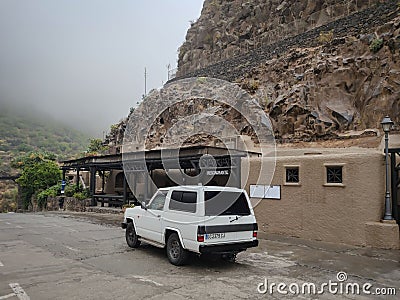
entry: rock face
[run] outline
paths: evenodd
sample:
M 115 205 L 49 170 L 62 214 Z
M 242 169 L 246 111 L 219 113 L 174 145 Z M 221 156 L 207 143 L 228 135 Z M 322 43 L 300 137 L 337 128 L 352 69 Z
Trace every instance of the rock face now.
M 375 35 L 364 35 L 357 38 L 353 37 L 341 39 L 339 44 L 330 43 L 324 46 L 310 48 L 296 49 L 279 58 L 273 59 L 260 68 L 255 69 L 237 82 L 246 88 L 252 82 L 260 87 L 254 92 L 264 102 L 264 106 L 273 121 L 276 132 L 280 138 L 311 140 L 316 137 L 334 136 L 338 133 L 350 130 L 363 130 L 371 128 L 379 128 L 383 115 L 389 113 L 394 121 L 399 125 L 400 101 L 400 86 L 399 50 L 392 52 L 389 46 L 384 46 L 377 54 L 371 53 L 369 46 Z M 391 28 L 397 28 L 396 39 L 399 35 L 399 19 L 390 24 Z M 394 38 L 393 32 L 387 31 L 388 42 Z
M 104 140 L 103 145 L 108 147 L 109 150 L 108 150 L 110 154 L 116 154 L 121 152 L 121 146 L 123 142 L 123 139 L 127 121 L 128 118 L 124 118 L 119 123 L 111 125 L 110 131 L 106 136 Z
M 354 0 L 345 1 L 339 0 L 308 0 L 302 1 L 284 0 L 253 0 L 249 1 L 237 0 L 205 0 L 200 18 L 191 26 L 187 33 L 186 40 L 179 50 L 178 72 L 177 76 L 234 56 L 272 43 L 304 32 L 360 10 L 379 2 L 379 0 L 362 1 Z
M 183 146 L 199 144 L 216 146 L 227 141 L 233 142 L 237 145 L 246 141 L 233 141 L 238 135 L 245 135 L 251 138 L 254 144 L 271 142 L 273 132 L 272 125 L 268 120 L 264 111 L 251 95 L 242 89 L 236 84 L 213 78 L 191 78 L 185 80 L 170 82 L 161 89 L 150 92 L 141 105 L 132 112 L 126 125 L 124 136 L 124 151 L 140 150 L 160 148 L 179 148 Z
M 178 77 L 207 76 L 225 79 L 239 84 L 254 95 L 269 114 L 273 123 L 276 136 L 282 140 L 311 140 L 338 136 L 341 132 L 374 128 L 380 128 L 380 122 L 385 114 L 389 114 L 395 123 L 400 124 L 400 25 L 399 8 L 396 1 L 386 1 L 373 7 L 374 1 L 347 1 L 345 7 L 342 1 L 274 1 L 226 1 L 206 0 L 199 20 L 189 29 L 186 41 L 180 49 Z M 228 49 L 242 47 L 244 42 L 249 45 L 256 40 L 263 40 L 277 28 L 283 28 L 284 35 L 272 34 L 277 42 L 239 56 Z M 210 57 L 223 60 L 203 68 L 198 68 L 211 62 Z M 317 27 L 299 35 L 293 35 L 305 30 L 309 26 Z M 348 11 L 361 10 L 354 14 L 347 15 Z

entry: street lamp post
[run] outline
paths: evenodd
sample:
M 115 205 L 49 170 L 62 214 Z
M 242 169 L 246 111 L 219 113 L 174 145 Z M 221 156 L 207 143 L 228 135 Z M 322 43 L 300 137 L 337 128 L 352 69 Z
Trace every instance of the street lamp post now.
M 394 124 L 392 120 L 391 120 L 389 116 L 385 116 L 381 123 L 383 130 L 385 134 L 385 153 L 386 175 L 386 184 L 385 205 L 385 211 L 384 220 L 393 220 L 391 206 L 391 202 L 389 188 L 389 168 L 388 147 L 388 135 L 392 125 Z

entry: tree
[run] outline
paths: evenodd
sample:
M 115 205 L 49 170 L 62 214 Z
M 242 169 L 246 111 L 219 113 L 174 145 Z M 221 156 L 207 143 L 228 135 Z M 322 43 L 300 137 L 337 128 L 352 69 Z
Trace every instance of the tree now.
M 50 154 L 40 153 L 32 153 L 15 159 L 12 163 L 13 167 L 20 169 L 21 173 L 20 177 L 16 180 L 20 187 L 24 205 L 24 209 L 27 209 L 31 203 L 31 199 L 34 194 L 46 189 L 60 182 L 61 178 L 61 172 L 58 165 L 55 161 L 55 156 Z
M 107 148 L 108 147 L 104 146 L 102 140 L 97 138 L 92 138 L 91 140 L 90 138 L 89 144 L 87 149 L 87 153 L 100 153 L 106 150 Z

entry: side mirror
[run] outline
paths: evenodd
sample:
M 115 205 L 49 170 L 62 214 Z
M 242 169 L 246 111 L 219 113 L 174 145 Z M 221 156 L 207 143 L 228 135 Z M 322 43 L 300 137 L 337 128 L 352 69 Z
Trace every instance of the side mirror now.
M 140 205 L 142 209 L 147 210 L 146 204 L 144 202 L 140 202 Z

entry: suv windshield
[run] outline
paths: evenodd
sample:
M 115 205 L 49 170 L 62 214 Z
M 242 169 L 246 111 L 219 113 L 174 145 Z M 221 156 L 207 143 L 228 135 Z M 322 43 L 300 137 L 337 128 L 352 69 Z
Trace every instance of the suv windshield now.
M 216 191 L 206 191 L 204 196 L 205 196 L 205 216 L 230 215 L 250 215 L 250 211 L 246 197 L 244 193 L 240 192 Z

